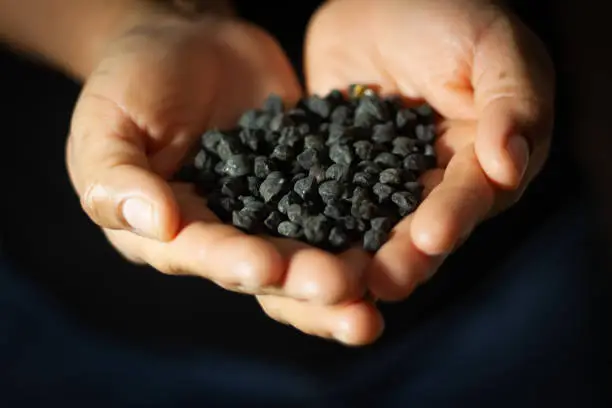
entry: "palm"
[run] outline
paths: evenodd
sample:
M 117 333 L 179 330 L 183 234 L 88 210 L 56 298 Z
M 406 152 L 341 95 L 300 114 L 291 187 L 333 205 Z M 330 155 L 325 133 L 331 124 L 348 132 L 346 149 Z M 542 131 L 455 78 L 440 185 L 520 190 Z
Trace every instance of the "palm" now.
M 341 88 L 353 83 L 369 83 L 380 87 L 381 92 L 402 95 L 408 101 L 426 100 L 441 114 L 440 133 L 436 146 L 439 167 L 423 177 L 429 196 L 420 208 L 396 227 L 392 240 L 379 251 L 370 272 L 370 285 L 374 294 L 386 299 L 399 299 L 406 295 L 437 268 L 448 252 L 452 251 L 488 213 L 494 205 L 495 191 L 487 176 L 502 174 L 499 164 L 507 157 L 501 157 L 495 144 L 506 135 L 508 124 L 504 104 L 516 97 L 522 101 L 535 99 L 520 88 L 516 77 L 532 78 L 547 70 L 528 70 L 525 61 L 545 60 L 536 41 L 534 48 L 517 50 L 532 36 L 509 15 L 483 1 L 413 0 L 390 0 L 385 2 L 336 0 L 323 7 L 312 20 L 307 39 L 306 70 L 310 92 L 323 94 L 334 88 Z M 529 171 L 536 173 L 546 153 L 546 146 L 532 152 L 537 165 Z M 478 134 L 489 128 L 501 135 L 477 139 Z M 496 49 L 500 44 L 508 49 L 507 55 Z M 540 76 L 541 84 L 548 84 L 547 78 Z M 541 128 L 544 140 L 549 129 Z M 538 97 L 550 95 L 546 88 Z
M 166 178 L 177 170 L 189 149 L 204 130 L 212 126 L 229 126 L 241 111 L 260 102 L 265 96 L 264 92 L 275 91 L 290 98 L 295 97 L 296 88 L 290 71 L 271 38 L 252 27 L 235 24 L 183 24 L 182 28 L 163 33 L 139 33 L 128 36 L 115 44 L 108 57 L 91 76 L 82 93 L 77 112 L 107 112 L 121 129 L 139 132 L 146 149 L 153 170 Z

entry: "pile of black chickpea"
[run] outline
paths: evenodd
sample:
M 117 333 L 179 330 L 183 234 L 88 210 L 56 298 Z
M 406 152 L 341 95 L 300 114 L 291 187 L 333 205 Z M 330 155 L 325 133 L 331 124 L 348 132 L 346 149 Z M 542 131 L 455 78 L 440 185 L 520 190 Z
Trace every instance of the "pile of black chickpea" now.
M 200 149 L 194 160 L 177 175 L 183 181 L 192 182 L 207 199 L 208 207 L 224 222 L 229 223 L 248 233 L 279 236 L 300 240 L 332 252 L 338 252 L 358 244 L 370 252 L 375 252 L 387 241 L 390 231 L 401 219 L 414 211 L 420 203 L 423 189 L 418 180 L 423 173 L 437 165 L 433 144 L 435 139 L 434 113 L 428 105 L 409 108 L 403 107 L 399 98 L 379 96 L 366 86 L 352 85 L 346 97 L 339 89 L 324 96 L 308 96 L 289 109 L 277 95 L 271 95 L 261 108 L 244 112 L 234 129 L 212 129 L 202 135 Z

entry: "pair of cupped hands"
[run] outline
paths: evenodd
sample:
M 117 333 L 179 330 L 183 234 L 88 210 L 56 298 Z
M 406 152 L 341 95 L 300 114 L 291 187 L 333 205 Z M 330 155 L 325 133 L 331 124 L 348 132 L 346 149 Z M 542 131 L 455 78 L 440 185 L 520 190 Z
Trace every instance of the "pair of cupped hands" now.
M 553 120 L 554 74 L 552 64 L 541 42 L 522 22 L 492 0 L 333 0 L 323 5 L 313 16 L 307 31 L 305 50 L 306 91 L 302 90 L 291 66 L 276 40 L 263 30 L 233 17 L 201 16 L 196 19 L 155 13 L 113 40 L 95 68 L 88 74 L 74 113 L 67 151 L 70 177 L 89 218 L 102 227 L 110 242 L 129 260 L 150 265 L 165 274 L 199 276 L 229 290 L 254 295 L 267 315 L 309 334 L 336 340 L 350 346 L 374 342 L 383 330 L 383 319 L 372 300 L 401 301 L 432 276 L 448 255 L 461 245 L 480 222 L 512 205 L 543 166 L 549 147 Z M 425 100 L 445 119 L 440 120 L 437 145 L 438 168 L 423 176 L 427 197 L 418 209 L 395 228 L 390 241 L 373 256 L 356 248 L 336 256 L 289 239 L 250 236 L 221 222 L 206 208 L 206 202 L 190 185 L 169 182 L 207 128 L 232 126 L 243 110 L 257 106 L 272 92 L 292 103 L 304 93 L 321 94 L 355 83 L 376 84 L 384 94 L 401 94 L 407 102 Z

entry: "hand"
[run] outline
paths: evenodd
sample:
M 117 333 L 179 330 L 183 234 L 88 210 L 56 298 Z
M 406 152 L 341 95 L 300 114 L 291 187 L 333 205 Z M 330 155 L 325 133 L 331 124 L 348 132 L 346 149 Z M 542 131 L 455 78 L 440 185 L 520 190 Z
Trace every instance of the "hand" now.
M 228 225 L 224 225 L 208 210 L 204 199 L 197 196 L 191 186 L 166 181 L 179 169 L 206 128 L 232 126 L 242 111 L 259 105 L 272 91 L 290 102 L 299 98 L 300 89 L 289 64 L 276 42 L 260 29 L 235 20 L 204 18 L 190 20 L 176 16 L 155 14 L 152 18 L 128 30 L 108 46 L 106 53 L 86 81 L 74 113 L 67 151 L 69 173 L 85 210 L 92 220 L 102 227 L 110 242 L 129 260 L 149 264 L 166 274 L 202 276 L 227 289 L 250 294 L 264 295 L 259 300 L 265 310 L 275 314 L 281 304 L 283 319 L 307 332 L 312 332 L 314 317 L 301 312 L 305 304 L 311 305 L 313 309 L 329 307 L 335 310 L 335 318 L 323 322 L 322 330 L 333 335 L 338 324 L 348 324 L 350 330 L 356 317 L 367 315 L 376 322 L 377 311 L 359 306 L 339 309 L 333 305 L 361 297 L 363 290 L 364 255 L 356 251 L 349 251 L 337 257 L 299 243 L 286 240 L 249 236 Z M 346 342 L 360 342 L 359 333 L 352 331 Z
M 401 300 L 433 274 L 447 256 L 463 242 L 480 222 L 514 203 L 543 166 L 549 149 L 553 119 L 554 77 L 552 65 L 540 41 L 516 17 L 489 1 L 481 0 L 337 0 L 326 3 L 313 17 L 307 38 L 306 71 L 309 92 L 323 94 L 334 88 L 343 88 L 354 82 L 379 85 L 383 93 L 401 94 L 409 101 L 426 100 L 445 118 L 440 124 L 440 136 L 436 146 L 439 169 L 430 172 L 422 178 L 429 194 L 417 211 L 399 224 L 389 242 L 377 253 L 367 274 L 369 287 L 375 297 L 389 301 Z

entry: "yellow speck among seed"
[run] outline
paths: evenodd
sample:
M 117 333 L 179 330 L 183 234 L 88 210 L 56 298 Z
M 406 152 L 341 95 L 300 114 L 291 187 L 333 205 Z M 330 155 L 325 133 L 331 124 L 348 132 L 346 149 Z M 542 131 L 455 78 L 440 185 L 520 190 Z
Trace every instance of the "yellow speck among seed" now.
M 360 98 L 363 96 L 368 95 L 372 95 L 373 91 L 366 86 L 358 84 L 354 84 L 349 87 L 349 96 L 352 98 Z

